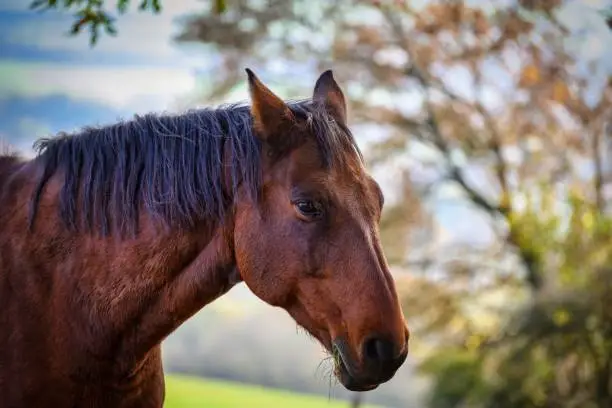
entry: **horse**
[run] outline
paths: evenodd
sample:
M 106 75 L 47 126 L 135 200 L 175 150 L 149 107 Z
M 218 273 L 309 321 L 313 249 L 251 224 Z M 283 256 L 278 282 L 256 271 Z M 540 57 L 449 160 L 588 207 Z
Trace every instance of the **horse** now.
M 246 69 L 250 101 L 182 112 L 136 115 L 129 120 L 39 139 L 35 144 L 38 153 L 31 159 L 8 153 L 0 158 L 0 405 L 4 407 L 162 407 L 165 399 L 165 387 L 160 343 L 191 316 L 242 281 L 261 301 L 285 311 L 333 356 L 335 376 L 347 390 L 369 391 L 392 379 L 408 355 L 409 331 L 379 238 L 379 225 L 384 198 L 380 187 L 366 169 L 365 160 L 347 124 L 346 100 L 330 69 L 319 75 L 311 97 L 300 100 L 283 100 L 262 83 L 252 70 Z

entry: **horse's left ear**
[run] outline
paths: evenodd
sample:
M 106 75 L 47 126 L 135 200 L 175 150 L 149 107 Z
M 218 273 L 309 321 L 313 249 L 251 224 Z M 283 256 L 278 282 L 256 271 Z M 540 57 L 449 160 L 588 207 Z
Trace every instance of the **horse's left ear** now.
M 333 76 L 332 70 L 327 70 L 320 76 L 315 85 L 313 96 L 313 100 L 317 103 L 323 105 L 334 119 L 346 126 L 347 118 L 347 107 L 343 93 Z
M 274 142 L 271 139 L 281 135 L 283 126 L 286 126 L 292 122 L 293 118 L 293 114 L 285 102 L 264 85 L 250 69 L 245 68 L 248 76 L 249 88 L 251 99 L 251 112 L 254 122 L 254 126 L 259 136 L 267 142 Z

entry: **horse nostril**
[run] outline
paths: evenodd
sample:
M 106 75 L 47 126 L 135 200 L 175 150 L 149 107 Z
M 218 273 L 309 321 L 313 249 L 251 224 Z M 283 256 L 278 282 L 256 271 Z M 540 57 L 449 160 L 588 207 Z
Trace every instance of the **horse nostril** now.
M 366 359 L 375 362 L 383 364 L 388 362 L 394 360 L 395 356 L 395 348 L 393 343 L 387 340 L 375 337 L 368 340 L 364 343 L 364 348 L 363 352 Z

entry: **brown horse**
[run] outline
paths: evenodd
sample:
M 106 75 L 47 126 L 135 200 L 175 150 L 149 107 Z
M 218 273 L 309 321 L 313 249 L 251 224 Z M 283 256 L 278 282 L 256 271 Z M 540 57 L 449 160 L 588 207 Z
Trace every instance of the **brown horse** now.
M 242 281 L 264 302 L 284 309 L 335 356 L 336 376 L 348 390 L 368 391 L 392 378 L 408 353 L 408 332 L 379 239 L 377 226 L 383 202 L 380 188 L 364 169 L 362 157 L 346 124 L 345 98 L 329 70 L 318 79 L 311 99 L 289 103 L 278 98 L 247 69 L 252 104 L 194 111 L 175 116 L 144 116 L 122 123 L 40 141 L 38 156 L 30 161 L 6 155 L 0 158 L 0 407 L 161 407 L 165 398 L 160 343 L 189 317 Z

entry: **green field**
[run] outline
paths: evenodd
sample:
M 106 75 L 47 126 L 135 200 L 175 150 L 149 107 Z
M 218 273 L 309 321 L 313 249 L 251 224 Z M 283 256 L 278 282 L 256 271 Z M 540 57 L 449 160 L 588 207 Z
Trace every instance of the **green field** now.
M 257 408 L 273 408 L 280 407 L 303 408 L 348 408 L 350 403 L 316 396 L 295 393 L 254 386 L 214 380 L 175 375 L 167 375 L 166 380 L 166 397 L 165 408 L 236 408 L 240 407 Z

